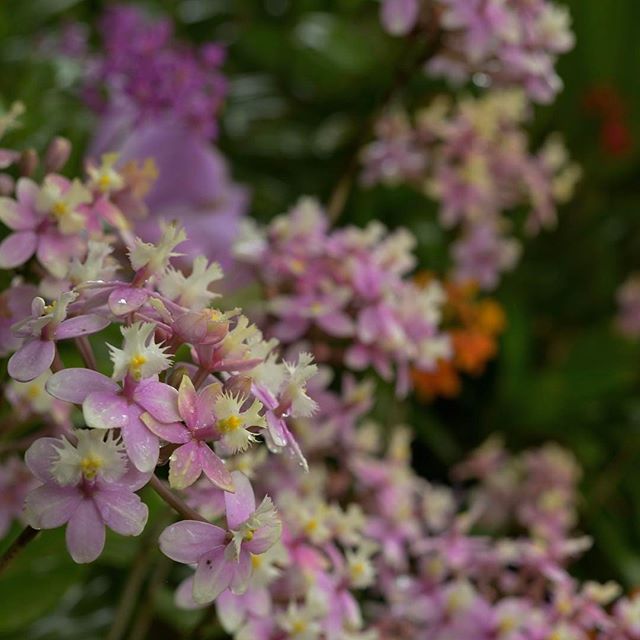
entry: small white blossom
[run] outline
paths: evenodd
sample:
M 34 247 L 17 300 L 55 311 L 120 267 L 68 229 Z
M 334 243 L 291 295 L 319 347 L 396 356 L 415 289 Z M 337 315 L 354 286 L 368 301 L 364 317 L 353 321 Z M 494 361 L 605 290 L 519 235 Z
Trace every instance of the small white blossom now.
M 128 373 L 136 380 L 144 379 L 158 374 L 170 366 L 172 362 L 165 352 L 165 348 L 155 342 L 153 335 L 155 330 L 155 324 L 137 322 L 127 327 L 122 327 L 121 331 L 124 338 L 123 349 L 108 345 L 114 368 L 112 377 L 116 380 L 123 380 Z
M 121 190 L 124 186 L 125 182 L 123 178 L 114 167 L 118 157 L 118 153 L 109 153 L 101 156 L 101 166 L 89 166 L 87 170 L 90 179 L 89 184 L 91 187 L 105 194 Z
M 79 211 L 79 207 L 92 201 L 91 192 L 77 179 L 72 182 L 64 192 L 61 182 L 50 175 L 45 180 L 36 198 L 36 208 L 42 213 L 50 214 L 57 221 L 59 230 L 64 234 L 74 234 L 83 230 L 86 225 L 85 216 Z
M 200 310 L 207 306 L 211 300 L 220 296 L 208 290 L 211 284 L 223 278 L 223 271 L 217 262 L 208 263 L 207 257 L 197 256 L 194 260 L 191 274 L 187 277 L 180 271 L 170 267 L 160 282 L 159 287 L 161 293 L 170 299 L 185 307 L 195 310 Z
M 244 452 L 256 439 L 255 434 L 248 429 L 254 427 L 264 428 L 266 424 L 265 418 L 259 414 L 263 406 L 258 400 L 254 400 L 250 407 L 245 410 L 241 410 L 246 398 L 236 397 L 229 393 L 222 393 L 214 402 L 214 412 L 216 416 L 216 426 L 222 437 L 222 443 L 230 449 L 232 453 Z
M 163 274 L 166 270 L 171 258 L 182 254 L 174 252 L 175 247 L 185 241 L 187 237 L 184 228 L 174 223 L 167 224 L 161 222 L 162 236 L 159 242 L 155 244 L 144 242 L 140 238 L 136 238 L 134 247 L 128 252 L 132 267 L 136 272 L 145 267 L 150 274 Z
M 109 482 L 117 481 L 125 473 L 127 466 L 127 459 L 121 439 L 115 437 L 112 432 L 106 432 L 94 430 L 79 430 L 75 432 L 77 439 L 76 447 L 63 437 L 57 450 L 58 457 L 53 461 L 51 472 L 58 483 L 63 486 L 77 484 L 83 477 L 88 480 L 93 480 L 98 476 Z

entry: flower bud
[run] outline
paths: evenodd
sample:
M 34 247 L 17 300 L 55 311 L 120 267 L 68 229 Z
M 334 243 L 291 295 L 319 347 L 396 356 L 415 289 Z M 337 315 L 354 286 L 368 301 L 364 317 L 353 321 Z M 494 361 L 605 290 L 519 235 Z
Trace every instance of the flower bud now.
M 57 136 L 50 143 L 46 151 L 44 159 L 44 165 L 47 172 L 57 172 L 61 170 L 68 160 L 71 152 L 71 142 L 66 138 Z

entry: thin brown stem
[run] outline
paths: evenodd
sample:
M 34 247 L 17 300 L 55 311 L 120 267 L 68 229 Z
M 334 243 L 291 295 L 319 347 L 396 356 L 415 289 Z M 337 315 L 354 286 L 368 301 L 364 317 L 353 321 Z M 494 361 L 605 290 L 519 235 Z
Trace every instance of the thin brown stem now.
M 23 529 L 23 530 L 0 558 L 0 575 L 4 572 L 12 561 L 30 542 L 36 538 L 40 531 L 28 526 Z
M 153 474 L 149 484 L 160 497 L 176 512 L 185 519 L 192 520 L 197 520 L 206 522 L 208 521 L 196 511 L 190 507 L 179 497 L 161 480 Z
M 97 370 L 97 361 L 90 342 L 88 336 L 79 336 L 74 341 L 80 353 L 87 368 L 94 370 Z
M 426 32 L 421 29 L 413 32 L 408 38 L 407 46 L 401 56 L 391 83 L 378 100 L 369 117 L 365 119 L 361 128 L 355 139 L 354 150 L 345 167 L 328 200 L 327 209 L 329 219 L 335 223 L 343 211 L 348 199 L 359 168 L 359 156 L 361 149 L 371 135 L 377 121 L 380 116 L 389 106 L 398 93 L 407 85 L 416 69 L 423 65 L 436 53 L 440 46 L 440 36 L 437 20 L 426 22 L 436 26 Z M 416 39 L 421 37 L 418 47 L 414 46 Z

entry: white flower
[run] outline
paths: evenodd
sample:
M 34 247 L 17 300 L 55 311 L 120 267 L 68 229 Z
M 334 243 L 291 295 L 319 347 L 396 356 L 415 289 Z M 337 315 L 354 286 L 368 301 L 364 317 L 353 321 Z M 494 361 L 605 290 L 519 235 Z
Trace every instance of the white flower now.
M 54 399 L 45 389 L 46 382 L 52 374 L 50 370 L 47 370 L 38 377 L 28 382 L 20 382 L 16 380 L 11 380 L 7 387 L 7 395 L 12 402 L 17 401 L 23 401 L 33 412 L 42 414 L 51 412 L 53 407 Z
M 276 618 L 279 627 L 288 634 L 287 637 L 297 640 L 315 640 L 319 638 L 322 630 L 319 622 L 315 619 L 318 613 L 314 607 L 304 606 L 300 606 L 291 601 L 286 611 L 277 615 Z
M 307 389 L 306 384 L 310 378 L 314 376 L 317 372 L 318 368 L 313 362 L 313 357 L 310 353 L 304 352 L 299 354 L 297 362 L 293 363 L 285 362 L 286 376 L 281 390 L 282 400 L 291 406 L 291 417 L 307 417 L 313 414 L 317 409 L 317 403 L 307 395 Z
M 72 445 L 64 436 L 57 451 L 58 457 L 53 461 L 51 471 L 53 476 L 60 485 L 73 485 L 78 483 L 83 477 L 88 480 L 93 480 L 98 476 L 109 482 L 117 481 L 126 472 L 127 464 L 127 459 L 122 441 L 114 436 L 112 432 L 105 432 L 93 430 L 79 430 L 75 432 L 78 441 L 76 446 Z
M 241 408 L 245 401 L 243 397 L 235 397 L 229 393 L 222 393 L 214 402 L 214 412 L 216 416 L 216 426 L 222 437 L 222 443 L 230 449 L 233 454 L 246 450 L 250 444 L 256 441 L 255 435 L 247 429 L 253 427 L 265 428 L 266 424 L 265 418 L 259 414 L 263 407 L 259 401 L 255 400 L 248 409 L 242 411 Z
M 355 551 L 346 551 L 347 568 L 347 572 L 351 585 L 356 588 L 361 589 L 367 588 L 373 584 L 375 579 L 375 570 L 370 558 L 370 551 L 364 548 L 360 548 Z
M 187 237 L 184 228 L 175 223 L 168 224 L 161 222 L 162 236 L 157 245 L 150 243 L 143 242 L 140 238 L 136 238 L 134 247 L 128 252 L 132 267 L 136 272 L 145 267 L 150 274 L 161 274 L 165 272 L 171 258 L 182 254 L 174 252 L 175 247 L 185 241 Z
M 165 348 L 155 342 L 153 336 L 155 329 L 155 324 L 137 322 L 127 327 L 122 327 L 121 331 L 124 338 L 123 348 L 119 349 L 111 345 L 107 345 L 109 349 L 114 368 L 112 377 L 116 380 L 123 380 L 128 373 L 136 380 L 145 379 L 158 374 L 170 366 L 172 362 L 165 352 Z
M 217 262 L 208 263 L 207 257 L 197 256 L 194 260 L 191 274 L 187 277 L 179 270 L 169 267 L 159 285 L 160 292 L 168 298 L 185 307 L 195 310 L 201 310 L 212 300 L 220 295 L 209 291 L 210 284 L 223 278 L 223 271 Z
M 239 259 L 246 262 L 254 263 L 258 263 L 261 256 L 267 248 L 267 243 L 264 231 L 252 220 L 247 218 L 241 222 L 237 237 L 232 247 L 233 254 Z
M 91 187 L 105 194 L 121 190 L 125 184 L 123 177 L 115 170 L 114 166 L 118 158 L 118 153 L 107 153 L 100 158 L 102 162 L 100 166 L 90 166 L 87 170 L 90 179 L 89 183 Z
M 249 542 L 254 539 L 255 535 L 259 534 L 260 538 L 271 542 L 270 546 L 280 539 L 282 528 L 282 523 L 275 507 L 270 497 L 266 495 L 261 503 L 248 519 L 236 530 L 232 530 L 233 538 L 232 537 L 233 548 L 236 558 L 239 556 L 241 548 L 243 542 Z
M 100 280 L 107 281 L 112 279 L 113 275 L 117 270 L 118 266 L 115 260 L 111 258 L 112 248 L 107 242 L 91 240 L 88 243 L 88 248 L 87 255 L 83 262 L 76 258 L 72 261 L 68 272 L 67 277 L 74 285 L 80 285 L 87 282 Z
M 85 229 L 86 225 L 85 217 L 77 208 L 92 201 L 91 193 L 78 179 L 74 180 L 64 192 L 60 181 L 52 176 L 47 176 L 36 198 L 36 209 L 42 213 L 51 214 L 58 224 L 59 230 L 64 234 L 75 234 Z

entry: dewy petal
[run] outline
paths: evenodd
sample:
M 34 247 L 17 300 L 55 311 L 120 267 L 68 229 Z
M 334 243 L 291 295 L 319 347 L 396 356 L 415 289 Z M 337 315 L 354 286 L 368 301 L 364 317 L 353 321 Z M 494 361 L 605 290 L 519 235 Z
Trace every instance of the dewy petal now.
M 126 315 L 140 308 L 147 300 L 149 296 L 149 292 L 145 289 L 124 286 L 114 289 L 109 296 L 108 301 L 109 309 L 117 316 L 121 316 Z
M 235 488 L 235 493 L 231 493 L 225 492 L 224 496 L 226 509 L 227 525 L 229 529 L 236 529 L 249 518 L 256 508 L 254 492 L 249 480 L 245 475 L 238 471 L 234 471 L 231 475 Z
M 37 479 L 44 483 L 54 483 L 55 481 L 51 472 L 52 463 L 58 458 L 58 449 L 62 442 L 59 438 L 46 437 L 42 437 L 33 442 L 25 454 L 25 462 L 27 466 Z
M 34 232 L 30 231 L 21 231 L 8 235 L 0 244 L 0 268 L 5 269 L 9 269 L 17 267 L 23 264 L 32 257 L 36 250 L 38 238 Z
M 225 558 L 224 547 L 221 547 L 209 553 L 200 559 L 194 576 L 193 591 L 193 596 L 196 603 L 205 604 L 213 601 L 226 589 L 231 585 L 235 568 L 235 562 L 230 562 Z
M 8 372 L 11 377 L 21 382 L 28 382 L 36 378 L 50 367 L 53 362 L 55 355 L 55 343 L 51 341 L 37 339 L 26 342 L 10 359 L 8 365 Z
M 197 393 L 191 380 L 187 375 L 183 375 L 178 392 L 178 408 L 180 415 L 188 426 L 195 426 L 197 417 Z
M 68 368 L 55 373 L 47 380 L 45 387 L 49 394 L 58 399 L 76 404 L 82 404 L 88 395 L 93 392 L 110 392 L 115 394 L 120 391 L 119 385 L 110 378 L 98 372 L 83 368 Z
M 104 429 L 123 428 L 129 421 L 129 416 L 132 411 L 129 404 L 125 398 L 110 391 L 104 392 L 97 391 L 89 394 L 85 399 L 82 405 L 83 413 L 86 424 L 90 427 L 100 429 Z
M 182 422 L 163 423 L 157 420 L 147 413 L 143 413 L 140 418 L 146 426 L 156 435 L 167 442 L 178 444 L 187 444 L 192 438 L 191 433 Z
M 267 425 L 268 431 L 276 446 L 283 447 L 287 445 L 286 435 L 284 427 L 284 420 L 276 416 L 270 410 L 266 415 Z
M 148 412 L 152 417 L 161 422 L 169 423 L 181 421 L 181 417 L 178 411 L 178 392 L 175 388 L 163 383 L 151 380 L 143 380 L 136 388 L 134 392 L 134 398 L 135 402 Z
M 82 494 L 76 487 L 62 487 L 52 484 L 45 484 L 31 491 L 28 495 L 25 502 L 25 512 L 27 521 L 34 529 L 49 529 L 58 527 L 69 521 L 84 498 Z
M 226 492 L 232 492 L 235 490 L 232 476 L 229 472 L 224 463 L 212 450 L 208 445 L 203 442 L 199 448 L 200 465 L 205 474 L 214 485 Z
M 55 332 L 55 338 L 59 340 L 72 338 L 84 335 L 90 335 L 98 332 L 105 328 L 111 324 L 110 320 L 106 317 L 95 314 L 90 314 L 68 319 L 60 323 Z
M 158 461 L 159 455 L 159 441 L 157 436 L 148 430 L 146 426 L 141 422 L 140 416 L 137 411 L 132 408 L 129 413 L 129 419 L 126 425 L 122 429 L 122 434 L 127 453 L 132 462 L 139 471 L 145 472 L 152 471 L 155 467 Z
M 153 472 L 152 471 L 142 472 L 138 471 L 133 465 L 128 465 L 129 467 L 123 476 L 120 477 L 117 482 L 120 487 L 126 487 L 132 492 L 137 491 L 148 484 L 149 481 Z
M 248 587 L 253 568 L 250 554 L 246 552 L 241 552 L 239 557 L 235 565 L 233 578 L 230 587 L 232 592 L 237 595 L 245 593 Z
M 94 501 L 86 498 L 81 501 L 67 525 L 66 532 L 66 541 L 69 552 L 74 561 L 78 563 L 89 563 L 94 561 L 101 553 L 104 547 L 105 539 L 105 527 Z
M 199 445 L 195 440 L 181 446 L 172 453 L 170 459 L 169 482 L 171 487 L 175 489 L 184 489 L 190 486 L 200 477 L 202 470 L 200 462 Z
M 137 536 L 144 530 L 148 517 L 148 508 L 135 493 L 118 487 L 113 489 L 97 491 L 93 497 L 94 501 L 105 524 L 115 532 L 125 536 Z
M 186 564 L 195 564 L 205 555 L 224 545 L 226 533 L 223 529 L 211 524 L 194 520 L 184 520 L 169 526 L 161 534 L 159 540 L 160 548 L 165 555 L 174 561 Z

